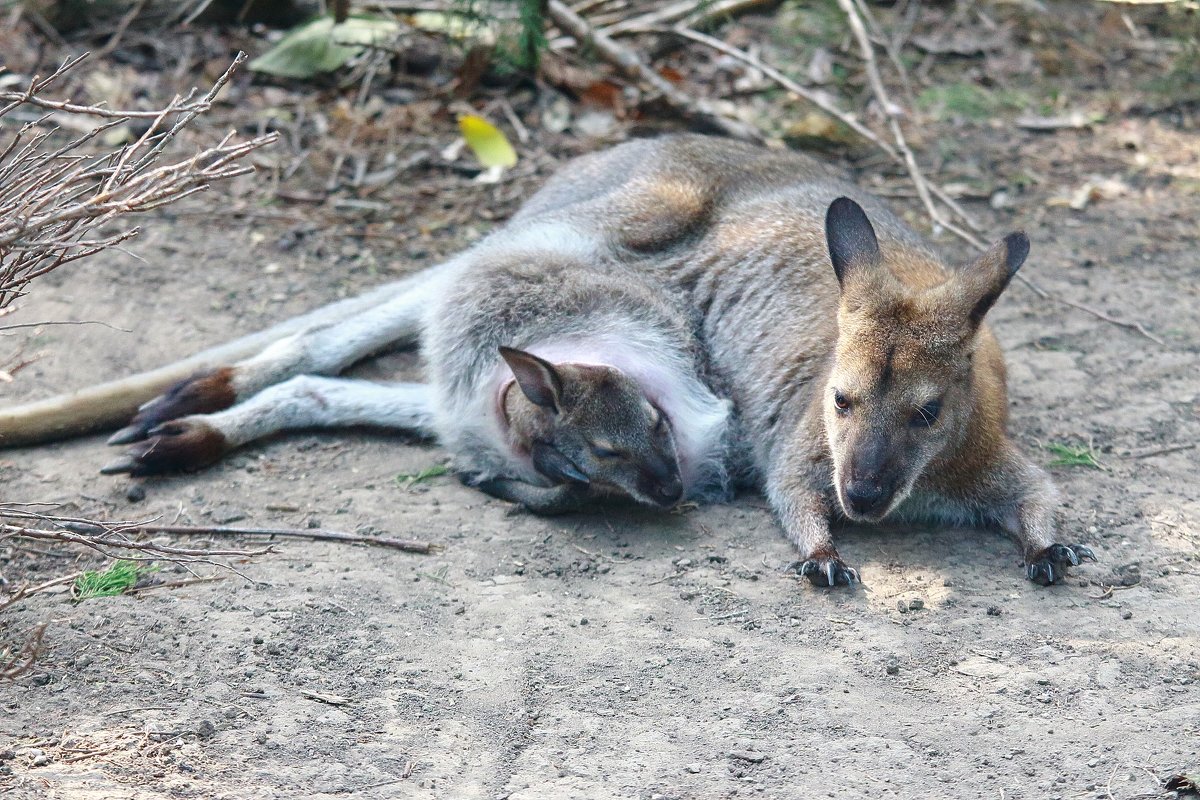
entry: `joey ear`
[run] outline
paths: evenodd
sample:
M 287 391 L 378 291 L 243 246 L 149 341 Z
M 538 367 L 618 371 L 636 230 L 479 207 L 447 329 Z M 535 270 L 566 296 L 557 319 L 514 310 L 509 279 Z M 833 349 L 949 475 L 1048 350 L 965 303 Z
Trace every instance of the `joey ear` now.
M 882 260 L 875 232 L 865 212 L 859 204 L 847 197 L 839 197 L 832 202 L 827 211 L 825 222 L 826 241 L 832 265 L 840 285 L 845 286 L 847 275 L 857 267 L 878 265 Z
M 536 470 L 541 474 L 559 483 L 567 482 L 588 485 L 591 480 L 568 458 L 562 452 L 545 442 L 538 441 L 533 443 L 530 452 L 531 459 Z
M 522 392 L 530 401 L 539 406 L 558 413 L 561 407 L 562 381 L 553 364 L 530 353 L 512 348 L 501 346 L 499 350 L 500 354 L 511 369 Z
M 1008 235 L 960 272 L 960 280 L 965 288 L 965 299 L 968 304 L 968 319 L 973 328 L 978 326 L 1022 265 L 1029 254 L 1030 242 L 1024 232 L 1015 232 Z

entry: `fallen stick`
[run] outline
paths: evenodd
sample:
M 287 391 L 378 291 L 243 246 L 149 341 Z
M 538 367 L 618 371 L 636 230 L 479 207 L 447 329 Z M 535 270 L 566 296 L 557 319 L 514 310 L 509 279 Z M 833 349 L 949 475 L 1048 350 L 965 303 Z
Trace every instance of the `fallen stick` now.
M 624 19 L 604 28 L 603 33 L 610 37 L 625 36 L 650 32 L 665 24 L 675 24 L 688 28 L 703 27 L 718 19 L 731 17 L 758 7 L 772 4 L 778 0 L 712 0 L 708 2 L 693 0 L 682 0 L 646 13 Z
M 758 143 L 763 141 L 761 134 L 754 126 L 723 116 L 707 101 L 687 95 L 645 63 L 636 53 L 621 45 L 602 32 L 595 29 L 561 0 L 549 0 L 547 8 L 550 18 L 560 29 L 574 37 L 577 41 L 590 43 L 601 57 L 631 79 L 643 82 L 661 94 L 665 102 L 684 117 L 736 139 Z
M 366 544 L 422 554 L 428 554 L 441 550 L 440 546 L 433 543 L 387 537 L 377 537 L 320 529 L 254 528 L 246 527 L 159 525 L 153 524 L 132 524 L 119 526 L 122 533 L 134 532 L 155 533 L 186 536 L 202 536 L 206 535 L 223 536 L 275 536 L 283 538 L 302 538 L 321 541 L 333 541 Z M 81 532 L 82 527 L 102 530 L 101 526 L 90 526 L 80 523 L 68 523 L 63 526 Z

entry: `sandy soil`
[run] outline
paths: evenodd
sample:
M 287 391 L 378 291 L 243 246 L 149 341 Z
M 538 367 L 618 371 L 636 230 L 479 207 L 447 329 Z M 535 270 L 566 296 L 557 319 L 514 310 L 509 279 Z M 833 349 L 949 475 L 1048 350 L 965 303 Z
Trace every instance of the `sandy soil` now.
M 0 786 L 13 798 L 310 798 L 314 797 L 575 798 L 861 797 L 1120 798 L 1160 796 L 1162 777 L 1197 767 L 1200 665 L 1197 448 L 1147 454 L 1200 441 L 1200 313 L 1194 189 L 1168 178 L 1140 169 L 1127 194 L 1075 212 L 1030 196 L 988 220 L 997 230 L 1025 225 L 1036 248 L 1024 273 L 1052 291 L 1154 328 L 1167 347 L 1014 286 L 991 317 L 1009 356 L 1014 435 L 1045 464 L 1047 442 L 1092 443 L 1103 469 L 1056 469 L 1067 500 L 1065 538 L 1092 546 L 1100 559 L 1049 590 L 1025 581 L 1014 544 L 991 532 L 848 529 L 839 546 L 865 579 L 857 590 L 819 591 L 781 571 L 793 556 L 760 497 L 676 515 L 615 511 L 546 520 L 520 514 L 445 477 L 405 489 L 394 478 L 445 460 L 438 449 L 368 432 L 292 436 L 246 449 L 205 473 L 149 482 L 142 502 L 125 499 L 129 481 L 96 475 L 110 453 L 99 438 L 0 454 L 4 496 L 57 503 L 110 517 L 375 530 L 434 541 L 445 548 L 431 557 L 325 543 L 279 543 L 277 554 L 240 565 L 243 578 L 74 604 L 63 594 L 41 594 L 9 611 L 0 626 L 10 642 L 39 621 L 50 620 L 45 652 L 33 673 L 0 690 Z M 2 390 L 5 402 L 43 396 L 163 362 L 434 260 L 439 244 L 419 251 L 315 241 L 280 250 L 286 225 L 263 220 L 213 222 L 185 214 L 150 224 L 133 257 L 114 252 L 42 282 L 18 320 L 94 319 L 116 327 L 45 327 L 29 347 L 45 355 Z M 1198 139 L 1135 122 L 1158 160 L 1196 151 Z M 65 569 L 55 560 L 15 550 L 6 568 Z M 1067 149 L 1092 146 L 1066 131 L 1033 143 Z M 366 366 L 367 376 L 412 368 L 410 356 Z

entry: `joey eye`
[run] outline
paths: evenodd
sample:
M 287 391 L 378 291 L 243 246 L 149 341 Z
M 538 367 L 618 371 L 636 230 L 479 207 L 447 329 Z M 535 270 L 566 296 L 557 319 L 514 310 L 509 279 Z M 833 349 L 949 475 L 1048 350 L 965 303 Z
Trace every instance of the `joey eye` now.
M 611 459 L 620 457 L 620 453 L 614 449 L 597 444 L 592 444 L 590 450 L 595 457 L 603 459 Z
M 851 408 L 851 401 L 840 392 L 835 390 L 834 395 L 834 404 L 839 413 L 844 414 L 848 413 Z
M 924 428 L 931 427 L 937 420 L 939 416 L 941 408 L 941 404 L 940 400 L 935 400 L 927 403 L 917 409 L 910 418 L 909 424 L 913 427 Z

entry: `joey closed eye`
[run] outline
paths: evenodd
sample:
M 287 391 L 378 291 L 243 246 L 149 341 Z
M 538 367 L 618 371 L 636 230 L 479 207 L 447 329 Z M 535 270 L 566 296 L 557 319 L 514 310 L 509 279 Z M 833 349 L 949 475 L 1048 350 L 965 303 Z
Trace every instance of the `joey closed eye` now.
M 909 423 L 912 427 L 925 428 L 931 427 L 937 420 L 939 416 L 941 408 L 941 400 L 933 400 L 917 408 L 910 417 Z
M 592 454 L 598 458 L 605 459 L 611 459 L 620 457 L 621 453 L 609 446 L 597 443 L 592 443 L 590 447 Z

